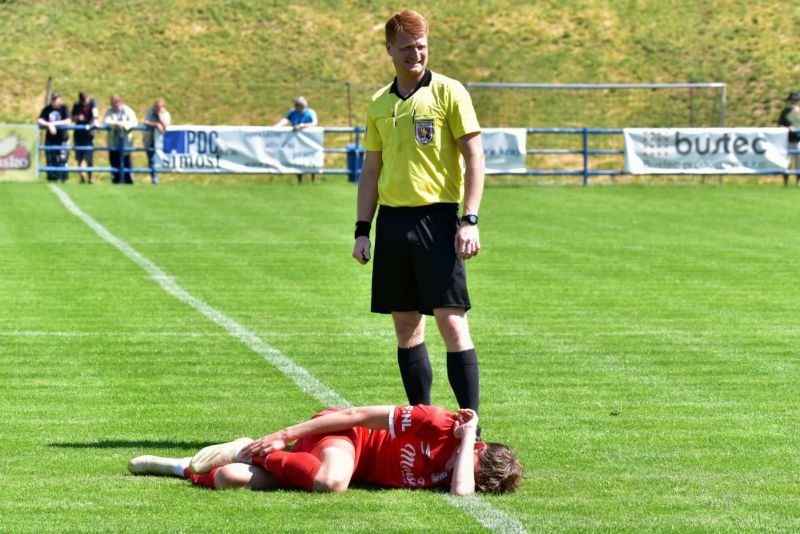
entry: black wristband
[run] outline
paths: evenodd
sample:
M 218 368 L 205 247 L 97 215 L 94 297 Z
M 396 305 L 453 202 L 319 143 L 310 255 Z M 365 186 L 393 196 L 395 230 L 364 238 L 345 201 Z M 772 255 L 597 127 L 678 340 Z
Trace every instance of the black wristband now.
M 369 237 L 371 229 L 371 222 L 367 221 L 357 221 L 355 225 L 355 231 L 354 236 L 356 239 L 363 236 L 365 237 Z

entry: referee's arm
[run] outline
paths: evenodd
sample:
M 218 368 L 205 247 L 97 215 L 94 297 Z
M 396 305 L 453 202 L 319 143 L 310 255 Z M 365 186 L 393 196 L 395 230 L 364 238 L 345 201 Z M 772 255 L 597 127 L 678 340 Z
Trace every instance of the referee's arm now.
M 371 223 L 376 210 L 378 198 L 378 180 L 382 167 L 382 156 L 380 151 L 367 151 L 359 180 L 357 206 L 357 220 Z M 352 255 L 362 265 L 367 263 L 370 258 L 371 243 L 368 236 L 357 236 Z
M 478 215 L 484 186 L 485 163 L 483 146 L 480 132 L 475 132 L 463 136 L 457 139 L 457 143 L 465 161 L 464 199 L 463 214 Z M 462 224 L 457 233 L 455 241 L 456 252 L 459 257 L 466 260 L 477 255 L 480 250 L 479 232 L 477 226 Z

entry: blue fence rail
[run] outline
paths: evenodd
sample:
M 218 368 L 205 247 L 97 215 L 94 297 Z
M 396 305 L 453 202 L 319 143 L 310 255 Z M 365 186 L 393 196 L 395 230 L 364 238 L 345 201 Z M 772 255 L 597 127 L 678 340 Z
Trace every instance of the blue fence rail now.
M 363 163 L 364 151 L 360 141 L 365 129 L 361 127 L 323 127 L 323 134 L 348 134 L 353 142 L 347 144 L 343 147 L 334 147 L 324 148 L 323 152 L 327 154 L 345 154 L 347 159 L 347 168 L 328 168 L 322 169 L 315 174 L 342 175 L 347 175 L 349 181 L 356 183 Z M 39 164 L 39 172 L 64 172 L 68 173 L 85 172 L 129 173 L 148 174 L 153 175 L 157 172 L 166 174 L 171 171 L 146 167 L 128 167 L 116 168 L 109 166 L 93 166 L 89 167 L 69 166 L 50 166 Z M 82 151 L 107 152 L 111 150 L 106 145 L 105 140 L 101 140 L 94 146 L 76 146 L 71 144 L 67 146 L 39 144 L 39 152 L 57 151 L 78 152 Z M 110 132 L 111 127 L 104 125 L 93 127 L 85 125 L 65 125 L 57 127 L 57 130 L 91 130 L 95 132 Z M 121 151 L 123 156 L 129 154 L 147 152 L 146 148 L 142 146 L 129 145 L 121 140 L 119 145 L 124 147 Z M 135 126 L 130 129 L 134 132 L 145 132 L 149 128 L 145 126 Z M 125 135 L 122 131 L 120 137 L 124 139 Z M 40 154 L 36 156 L 41 163 Z M 39 127 L 43 132 L 47 128 Z
M 568 169 L 530 169 L 497 173 L 495 175 L 547 176 L 572 176 L 581 177 L 583 186 L 589 185 L 591 176 L 615 176 L 626 175 L 624 169 L 598 169 L 592 167 L 592 158 L 598 156 L 624 156 L 624 149 L 592 148 L 590 142 L 593 136 L 603 136 L 622 135 L 624 129 L 616 128 L 527 128 L 527 135 L 539 138 L 543 136 L 579 136 L 580 142 L 575 148 L 527 148 L 528 156 L 545 155 L 580 155 L 582 163 L 580 168 Z M 364 159 L 364 150 L 360 140 L 365 131 L 364 127 L 324 127 L 324 134 L 349 134 L 351 142 L 342 147 L 331 147 L 323 149 L 326 154 L 346 154 L 347 168 L 325 168 L 318 174 L 339 175 L 346 175 L 351 182 L 357 183 Z M 39 167 L 39 171 L 72 172 L 120 172 L 112 167 L 78 167 L 74 166 L 54 167 L 44 165 Z M 106 146 L 40 146 L 40 151 L 79 151 L 83 150 L 108 151 Z M 800 169 L 790 169 L 785 171 L 766 170 L 753 173 L 753 175 L 782 175 L 786 184 L 790 175 L 800 177 Z M 131 167 L 123 170 L 124 172 L 153 174 L 155 169 L 148 167 Z M 146 148 L 126 145 L 124 153 L 145 152 Z M 89 128 L 82 125 L 66 125 L 57 128 L 67 130 L 85 130 Z M 789 148 L 789 155 L 800 156 L 800 149 L 794 146 Z M 109 127 L 104 125 L 92 128 L 96 131 L 109 131 Z M 146 131 L 146 126 L 136 126 L 133 131 Z

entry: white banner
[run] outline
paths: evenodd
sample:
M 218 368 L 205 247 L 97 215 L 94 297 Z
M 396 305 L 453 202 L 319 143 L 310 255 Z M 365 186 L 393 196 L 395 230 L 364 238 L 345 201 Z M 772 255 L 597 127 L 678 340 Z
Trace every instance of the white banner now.
M 39 129 L 37 125 L 21 124 L 0 124 L 0 181 L 34 181 L 38 179 L 38 149 Z M 41 158 L 44 159 L 44 153 Z
M 789 160 L 787 150 L 788 130 L 784 128 L 628 128 L 624 130 L 625 146 L 625 172 L 632 174 L 746 174 L 764 171 L 782 171 L 788 168 Z
M 487 174 L 514 172 L 526 172 L 526 152 L 527 130 L 523 128 L 482 128 L 481 135 L 484 149 Z
M 162 135 L 155 136 L 156 167 L 164 172 L 189 173 L 317 173 L 324 167 L 323 140 L 323 127 L 311 127 L 296 131 L 289 127 L 209 126 L 172 126 Z

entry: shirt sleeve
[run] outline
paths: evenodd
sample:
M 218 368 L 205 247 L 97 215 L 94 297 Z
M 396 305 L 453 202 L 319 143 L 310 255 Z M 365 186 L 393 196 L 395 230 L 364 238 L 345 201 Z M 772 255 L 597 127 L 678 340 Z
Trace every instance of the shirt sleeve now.
M 433 406 L 417 405 L 415 406 L 396 406 L 389 413 L 389 430 L 392 438 L 407 437 L 411 436 L 429 439 L 434 439 L 451 432 L 456 419 L 455 413 Z
M 376 126 L 373 113 L 368 110 L 366 121 L 366 132 L 364 137 L 363 146 L 366 151 L 378 152 L 382 151 L 382 142 Z
M 448 123 L 455 139 L 457 139 L 471 133 L 480 132 L 480 126 L 469 94 L 466 89 L 460 82 L 454 81 L 450 88 L 450 104 L 448 112 Z
M 306 122 L 312 125 L 317 125 L 317 117 L 316 112 L 312 109 L 308 109 L 309 120 Z

